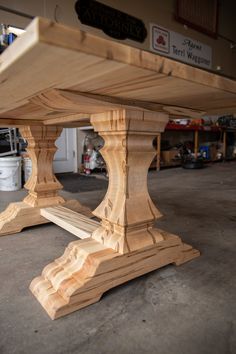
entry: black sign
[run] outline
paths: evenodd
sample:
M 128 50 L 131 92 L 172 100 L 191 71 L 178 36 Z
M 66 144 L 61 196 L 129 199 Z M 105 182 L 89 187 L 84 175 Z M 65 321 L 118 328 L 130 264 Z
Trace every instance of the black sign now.
M 94 27 L 101 29 L 106 34 L 114 38 L 122 40 L 127 39 L 131 39 L 139 42 L 143 42 L 147 36 L 147 31 L 143 22 L 140 20 L 134 17 L 94 0 L 78 0 L 75 5 L 75 9 L 82 24 L 88 25 Z

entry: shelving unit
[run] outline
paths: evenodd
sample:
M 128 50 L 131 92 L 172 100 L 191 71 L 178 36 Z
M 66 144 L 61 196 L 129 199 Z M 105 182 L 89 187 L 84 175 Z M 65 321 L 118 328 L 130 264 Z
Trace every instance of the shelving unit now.
M 203 145 L 204 144 L 203 140 L 205 140 L 201 137 L 202 133 L 219 133 L 220 135 L 217 140 L 221 140 L 223 145 L 222 148 L 223 159 L 227 158 L 226 157 L 227 145 L 227 130 L 224 128 L 216 126 L 191 125 L 176 124 L 171 122 L 167 124 L 164 134 L 163 133 L 157 137 L 157 157 L 155 162 L 157 170 L 159 170 L 161 166 L 165 167 L 170 166 L 180 166 L 181 162 L 177 160 L 165 164 L 161 164 L 161 153 L 164 153 L 161 149 L 161 141 L 167 132 L 192 132 L 193 134 L 189 140 L 192 140 L 194 145 L 194 153 L 197 157 L 199 150 L 201 140 Z M 207 161 L 212 161 L 211 159 Z M 154 164 L 151 165 L 154 167 Z

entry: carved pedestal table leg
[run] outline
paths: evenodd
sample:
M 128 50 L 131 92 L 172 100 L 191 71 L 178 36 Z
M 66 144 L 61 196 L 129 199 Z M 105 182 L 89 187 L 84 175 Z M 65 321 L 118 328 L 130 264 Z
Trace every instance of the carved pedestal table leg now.
M 154 223 L 161 215 L 150 199 L 147 188 L 147 176 L 148 168 L 156 152 L 152 145 L 153 138 L 159 133 L 163 131 L 168 119 L 166 114 L 122 109 L 92 116 L 92 123 L 95 129 L 105 139 L 105 145 L 102 152 L 107 164 L 109 172 L 109 185 L 107 193 L 103 201 L 93 213 L 101 219 L 101 226 L 93 233 L 91 238 L 70 243 L 62 257 L 45 267 L 41 276 L 32 281 L 30 288 L 38 300 L 53 320 L 59 317 L 98 301 L 104 292 L 113 287 L 141 275 L 171 263 L 180 264 L 198 256 L 200 252 L 183 243 L 179 237 L 155 228 Z
M 76 200 L 71 200 L 65 201 L 58 193 L 62 186 L 55 176 L 52 168 L 53 158 L 56 151 L 55 141 L 61 134 L 62 128 L 58 127 L 50 127 L 28 126 L 20 129 L 22 136 L 27 140 L 28 144 L 27 151 L 32 161 L 32 173 L 29 179 L 25 185 L 25 187 L 29 192 L 25 199 L 21 202 L 11 203 L 5 211 L 0 214 L 0 236 L 19 232 L 26 227 L 50 222 L 40 215 L 40 208 L 60 204 L 76 211 L 84 213 L 88 216 L 90 216 L 90 212 L 88 208 L 84 207 Z

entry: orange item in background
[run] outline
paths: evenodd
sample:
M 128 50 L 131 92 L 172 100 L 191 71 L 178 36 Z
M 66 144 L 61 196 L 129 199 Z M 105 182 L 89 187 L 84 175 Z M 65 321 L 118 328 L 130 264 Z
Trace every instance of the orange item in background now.
M 193 119 L 192 121 L 191 119 L 190 125 L 198 125 L 199 126 L 204 125 L 204 119 Z

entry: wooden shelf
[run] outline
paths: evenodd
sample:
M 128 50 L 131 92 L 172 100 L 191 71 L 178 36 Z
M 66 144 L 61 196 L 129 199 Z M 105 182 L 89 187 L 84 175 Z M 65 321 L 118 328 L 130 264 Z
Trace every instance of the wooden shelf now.
M 223 133 L 223 147 L 224 145 L 223 151 L 223 155 L 225 158 L 226 150 L 226 138 L 225 136 L 226 132 L 225 128 L 217 126 L 213 126 L 193 125 L 187 125 L 171 123 L 170 122 L 166 125 L 165 132 L 170 131 L 176 131 L 183 132 L 185 131 L 194 132 L 194 153 L 197 157 L 197 154 L 199 150 L 199 132 L 202 132 Z M 153 162 L 151 166 L 151 169 L 156 164 L 156 168 L 160 170 L 160 167 L 180 166 L 181 162 L 177 160 L 172 160 L 174 161 L 169 160 L 163 163 L 163 160 L 161 164 L 160 158 L 159 156 L 161 156 L 161 150 L 160 146 L 161 144 L 160 143 L 158 149 L 157 147 L 157 161 Z M 209 162 L 212 160 L 208 160 L 205 162 Z M 211 161 L 215 161 L 214 159 Z

